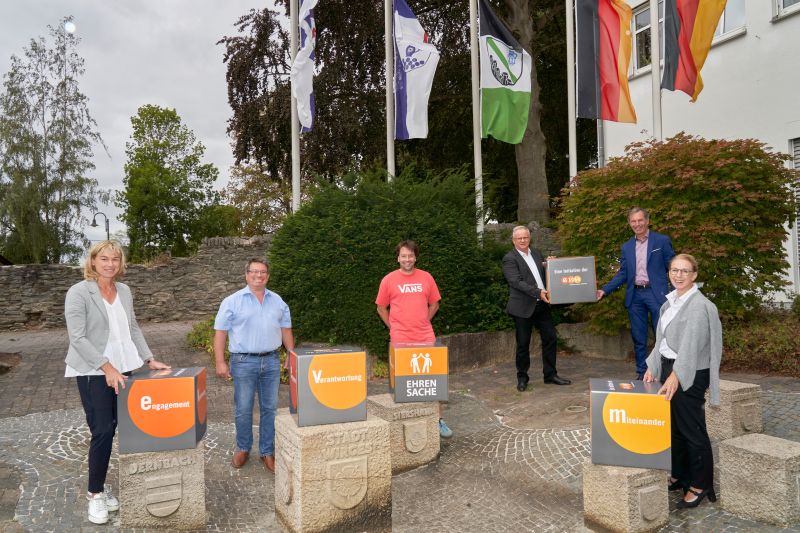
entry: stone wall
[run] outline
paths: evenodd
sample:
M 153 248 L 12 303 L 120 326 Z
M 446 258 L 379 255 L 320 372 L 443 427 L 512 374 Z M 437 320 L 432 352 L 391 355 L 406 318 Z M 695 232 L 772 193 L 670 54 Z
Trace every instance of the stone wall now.
M 184 258 L 172 258 L 150 265 L 130 265 L 122 281 L 130 286 L 134 295 L 137 320 L 161 322 L 202 318 L 213 315 L 224 297 L 244 286 L 244 266 L 250 257 L 265 257 L 271 235 L 248 238 L 213 238 L 204 240 L 195 256 Z M 64 297 L 69 287 L 83 279 L 82 267 L 67 265 L 14 265 L 0 267 L 0 331 L 39 328 L 64 327 Z

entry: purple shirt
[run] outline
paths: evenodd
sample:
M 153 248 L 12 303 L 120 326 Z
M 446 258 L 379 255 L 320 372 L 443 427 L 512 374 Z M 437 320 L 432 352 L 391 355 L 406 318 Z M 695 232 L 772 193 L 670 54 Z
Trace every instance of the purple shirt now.
M 649 284 L 649 277 L 647 271 L 647 246 L 649 234 L 649 229 L 643 239 L 636 238 L 635 247 L 636 266 L 635 277 L 635 285 L 645 285 Z

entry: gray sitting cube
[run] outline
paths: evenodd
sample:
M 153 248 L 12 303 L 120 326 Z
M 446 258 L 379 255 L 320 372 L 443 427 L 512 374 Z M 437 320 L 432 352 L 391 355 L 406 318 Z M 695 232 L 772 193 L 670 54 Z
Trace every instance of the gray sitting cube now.
M 615 531 L 634 533 L 655 530 L 668 522 L 669 509 L 667 483 L 667 472 L 658 470 L 602 465 L 586 462 L 583 466 L 583 482 L 584 516 L 588 522 Z
M 721 503 L 724 509 L 734 514 L 747 518 L 783 526 L 788 526 L 800 522 L 800 443 L 762 434 L 751 434 L 723 441 L 719 447 L 720 460 L 719 465 Z
M 367 397 L 367 409 L 369 414 L 388 422 L 390 427 L 390 446 L 392 473 L 394 475 L 429 463 L 438 457 L 440 449 L 440 443 L 437 402 L 399 403 L 394 402 L 392 395 L 388 394 L 375 395 Z
M 706 417 L 708 432 L 712 440 L 719 441 L 732 438 L 751 433 L 759 433 L 763 431 L 762 398 L 762 391 L 760 385 L 726 380 L 720 380 L 720 405 L 716 407 L 708 406 L 706 410 Z

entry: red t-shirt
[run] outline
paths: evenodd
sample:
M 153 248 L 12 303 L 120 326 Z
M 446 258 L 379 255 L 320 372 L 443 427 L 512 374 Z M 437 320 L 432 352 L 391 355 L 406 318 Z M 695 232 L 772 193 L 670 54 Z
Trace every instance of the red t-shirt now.
M 382 279 L 375 304 L 382 306 L 389 306 L 390 338 L 392 342 L 435 342 L 435 336 L 431 323 L 428 317 L 428 306 L 439 301 L 441 297 L 437 286 L 432 276 L 427 272 L 416 268 L 410 275 L 405 274 L 399 269 L 388 274 Z

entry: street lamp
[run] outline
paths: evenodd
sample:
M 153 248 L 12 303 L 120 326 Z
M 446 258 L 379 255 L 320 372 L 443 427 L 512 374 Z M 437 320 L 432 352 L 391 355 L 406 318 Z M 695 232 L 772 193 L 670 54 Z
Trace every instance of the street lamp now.
M 107 240 L 110 240 L 109 221 L 108 216 L 101 212 L 96 212 L 98 213 L 94 213 L 92 223 L 89 225 L 92 227 L 98 227 L 96 220 L 97 215 L 102 215 L 105 219 L 105 228 L 107 236 Z

